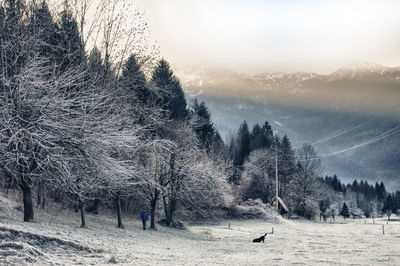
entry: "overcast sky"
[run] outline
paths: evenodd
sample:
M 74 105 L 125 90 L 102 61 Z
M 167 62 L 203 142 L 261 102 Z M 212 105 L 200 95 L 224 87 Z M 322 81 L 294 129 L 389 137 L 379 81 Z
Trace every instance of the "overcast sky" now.
M 252 73 L 268 71 L 312 71 L 320 73 L 328 73 L 339 67 L 366 61 L 391 66 L 400 65 L 400 1 L 381 0 L 371 1 L 338 0 L 334 1 L 297 0 L 153 0 L 138 0 L 140 8 L 145 10 L 152 29 L 152 35 L 160 44 L 162 56 L 178 67 L 191 66 L 228 68 L 236 71 Z

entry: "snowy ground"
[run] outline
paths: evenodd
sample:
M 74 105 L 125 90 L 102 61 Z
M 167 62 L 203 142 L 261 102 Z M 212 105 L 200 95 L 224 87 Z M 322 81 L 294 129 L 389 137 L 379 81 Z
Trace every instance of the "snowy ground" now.
M 0 193 L 0 265 L 48 264 L 59 265 L 81 264 L 88 265 L 110 264 L 114 259 L 118 264 L 133 265 L 287 265 L 291 264 L 318 265 L 400 265 L 400 219 L 387 223 L 382 219 L 373 221 L 369 220 L 338 220 L 336 224 L 326 223 L 318 223 L 301 220 L 282 220 L 277 224 L 260 221 L 225 221 L 218 225 L 189 226 L 188 231 L 169 229 L 159 226 L 157 230 L 141 230 L 141 223 L 134 219 L 125 218 L 125 229 L 115 228 L 115 217 L 87 215 L 88 229 L 79 228 L 79 215 L 73 212 L 64 210 L 54 204 L 50 213 L 36 210 L 37 223 L 23 223 L 21 210 L 13 198 Z M 268 234 L 265 243 L 251 243 L 252 239 L 272 230 L 273 226 L 275 234 Z M 385 235 L 381 234 L 384 223 Z M 57 216 L 49 215 L 57 212 Z

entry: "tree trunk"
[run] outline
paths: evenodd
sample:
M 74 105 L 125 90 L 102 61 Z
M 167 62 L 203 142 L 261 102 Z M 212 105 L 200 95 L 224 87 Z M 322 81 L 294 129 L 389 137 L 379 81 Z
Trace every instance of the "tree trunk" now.
M 166 221 L 168 226 L 172 225 L 172 214 L 171 209 L 175 206 L 172 206 L 174 200 L 170 199 L 174 196 L 174 189 L 176 177 L 174 171 L 175 161 L 175 157 L 176 157 L 175 153 L 172 153 L 170 159 L 170 182 L 168 190 L 168 199 L 164 194 L 163 198 L 164 208 L 166 217 Z
M 173 221 L 173 216 L 176 209 L 176 198 L 175 200 L 174 198 L 170 200 L 169 207 L 169 220 L 170 218 L 169 222 L 171 226 L 172 225 L 174 224 Z
M 43 210 L 45 205 L 46 190 L 44 184 L 41 182 L 39 182 L 37 192 L 37 205 L 38 209 L 40 206 Z
M 34 214 L 32 196 L 32 192 L 30 186 L 27 184 L 20 188 L 22 189 L 23 193 L 24 214 L 24 222 L 30 222 L 34 220 Z
M 85 214 L 84 211 L 84 205 L 82 201 L 79 201 L 79 207 L 81 215 L 81 226 L 82 228 L 86 228 Z
M 62 200 L 62 195 L 60 189 L 56 189 L 56 191 L 54 193 L 54 201 L 57 202 L 61 202 Z
M 155 218 L 156 206 L 158 198 L 159 193 L 157 189 L 155 189 L 155 195 L 153 199 L 151 201 L 151 222 L 150 229 L 155 229 Z
M 150 229 L 155 229 L 155 214 L 156 204 L 156 200 L 152 199 L 154 200 L 151 200 L 151 220 Z
M 164 209 L 165 217 L 167 224 L 168 227 L 170 224 L 170 220 L 169 209 L 166 196 L 163 196 L 163 201 Z
M 46 196 L 43 192 L 42 199 L 42 209 L 44 210 L 45 205 L 46 201 Z
M 41 203 L 41 187 L 39 183 L 39 188 L 37 190 L 37 207 L 40 207 Z
M 118 193 L 115 198 L 116 205 L 117 211 L 117 220 L 118 224 L 117 227 L 120 228 L 124 228 L 123 224 L 122 223 L 121 206 L 120 196 L 119 193 Z

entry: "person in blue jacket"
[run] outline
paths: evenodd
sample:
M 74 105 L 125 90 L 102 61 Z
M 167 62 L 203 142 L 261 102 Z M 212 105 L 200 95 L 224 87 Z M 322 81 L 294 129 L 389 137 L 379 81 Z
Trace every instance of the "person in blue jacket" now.
M 143 230 L 146 230 L 146 222 L 148 219 L 148 213 L 146 208 L 144 208 L 140 213 L 139 217 L 142 221 L 143 226 Z

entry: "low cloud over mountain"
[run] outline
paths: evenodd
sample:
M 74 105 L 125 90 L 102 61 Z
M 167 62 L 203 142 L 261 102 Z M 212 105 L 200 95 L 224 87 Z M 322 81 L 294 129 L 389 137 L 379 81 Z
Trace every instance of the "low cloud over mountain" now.
M 208 95 L 246 99 L 263 102 L 277 102 L 286 104 L 337 110 L 382 112 L 393 115 L 400 113 L 400 67 L 392 68 L 374 64 L 364 63 L 349 67 L 345 67 L 327 75 L 303 72 L 289 73 L 265 73 L 252 76 L 244 74 L 223 70 L 188 69 L 178 70 L 177 74 L 181 80 L 186 91 L 193 95 L 201 93 Z

